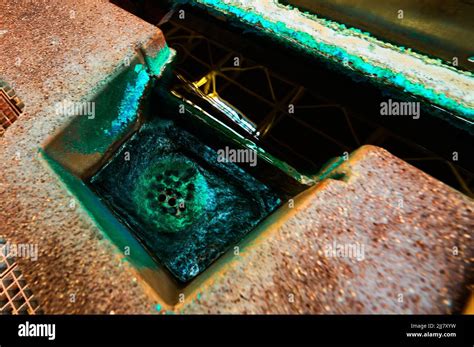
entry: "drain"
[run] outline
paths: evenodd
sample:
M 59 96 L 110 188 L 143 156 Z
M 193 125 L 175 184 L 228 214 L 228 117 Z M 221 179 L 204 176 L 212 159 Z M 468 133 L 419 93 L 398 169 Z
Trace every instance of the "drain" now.
M 220 162 L 217 150 L 222 145 L 220 141 L 227 141 L 224 146 L 231 144 L 231 139 L 226 139 L 218 132 L 202 125 L 189 132 L 192 121 L 197 116 L 190 113 L 188 118 L 173 116 L 177 99 L 162 100 L 160 110 L 135 135 L 130 138 L 107 164 L 90 179 L 91 187 L 130 229 L 154 257 L 165 266 L 182 284 L 190 281 L 231 247 L 240 241 L 264 219 L 281 204 L 280 191 L 232 162 Z M 275 177 L 278 170 L 274 167 L 267 177 Z M 129 161 L 123 161 L 125 151 L 129 153 Z M 204 140 L 196 135 L 206 133 Z M 200 110 L 191 109 L 194 113 Z
M 153 225 L 158 231 L 173 233 L 182 231 L 191 224 L 202 217 L 209 199 L 211 192 L 208 187 L 206 180 L 196 167 L 191 161 L 171 155 L 164 158 L 158 163 L 147 170 L 142 176 L 133 195 L 137 205 L 141 206 L 139 213 L 148 223 Z M 142 204 L 139 203 L 144 195 L 146 197 Z

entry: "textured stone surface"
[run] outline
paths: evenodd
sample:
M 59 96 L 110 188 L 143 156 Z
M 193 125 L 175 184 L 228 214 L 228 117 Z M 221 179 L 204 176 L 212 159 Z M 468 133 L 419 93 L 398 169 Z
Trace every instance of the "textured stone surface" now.
M 348 182 L 328 181 L 304 194 L 293 211 L 281 214 L 282 220 L 244 247 L 237 258 L 228 260 L 197 288 L 176 311 L 189 313 L 224 312 L 242 313 L 355 312 L 447 312 L 460 309 L 464 283 L 468 282 L 468 262 L 472 257 L 473 201 L 380 149 L 369 147 L 358 152 L 345 167 L 350 174 Z M 46 313 L 155 313 L 155 297 L 137 277 L 135 271 L 122 261 L 117 250 L 101 234 L 81 207 L 71 205 L 72 198 L 38 156 L 38 147 L 71 119 L 55 113 L 53 105 L 67 98 L 72 101 L 85 100 L 119 68 L 125 58 L 133 54 L 133 47 L 146 41 L 157 29 L 103 1 L 30 1 L 0 2 L 1 43 L 0 58 L 0 74 L 26 103 L 25 113 L 0 139 L 0 236 L 13 243 L 38 243 L 40 255 L 37 262 L 18 259 L 25 277 Z M 358 262 L 354 258 L 325 258 L 322 247 L 334 241 L 342 244 L 358 242 L 365 245 L 365 260 Z M 452 246 L 459 248 L 459 256 L 453 256 Z M 402 196 L 403 208 L 397 207 Z M 403 294 L 403 304 L 396 301 Z
M 0 234 L 12 243 L 28 243 L 39 244 L 39 259 L 35 262 L 19 259 L 24 274 L 46 313 L 123 313 L 154 312 L 154 301 L 137 282 L 135 271 L 119 258 L 112 245 L 102 237 L 90 219 L 79 206 L 71 207 L 72 198 L 38 156 L 38 150 L 43 142 L 69 121 L 68 116 L 57 115 L 53 106 L 58 102 L 87 100 L 94 91 L 107 82 L 108 77 L 123 66 L 125 58 L 134 55 L 134 47 L 143 44 L 158 30 L 106 1 L 28 1 L 0 2 L 0 21 L 2 31 L 0 57 L 0 74 L 16 91 L 26 105 L 25 112 L 19 120 L 12 125 L 0 140 Z M 71 296 L 75 297 L 75 302 L 71 302 Z
M 329 180 L 316 187 L 294 206 L 298 211 L 294 214 L 288 213 L 286 222 L 271 228 L 259 239 L 249 244 L 234 263 L 229 265 L 215 281 L 190 303 L 182 307 L 183 312 L 234 313 L 410 313 L 440 313 L 461 312 L 467 301 L 468 283 L 472 283 L 472 272 L 474 216 L 474 202 L 461 194 L 380 148 L 364 145 L 339 169 L 347 175 L 347 181 Z M 328 256 L 326 246 L 340 245 L 364 245 L 363 259 Z M 452 248 L 457 247 L 457 254 Z

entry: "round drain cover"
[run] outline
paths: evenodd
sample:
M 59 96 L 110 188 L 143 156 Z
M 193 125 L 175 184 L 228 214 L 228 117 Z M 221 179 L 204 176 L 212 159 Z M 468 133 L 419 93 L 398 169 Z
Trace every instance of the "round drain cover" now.
M 174 156 L 167 156 L 146 170 L 140 179 L 137 187 L 133 195 L 136 205 L 139 206 L 139 212 L 146 221 L 152 224 L 160 231 L 173 233 L 181 231 L 200 218 L 205 211 L 209 195 L 209 189 L 204 177 L 193 162 L 182 157 Z

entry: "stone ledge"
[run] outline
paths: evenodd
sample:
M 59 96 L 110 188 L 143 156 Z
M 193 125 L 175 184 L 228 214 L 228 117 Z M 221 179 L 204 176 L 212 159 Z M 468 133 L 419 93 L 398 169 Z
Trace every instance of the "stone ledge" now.
M 465 196 L 392 155 L 383 149 L 371 146 L 363 146 L 352 154 L 351 158 L 338 169 L 339 173 L 345 173 L 347 181 L 327 180 L 296 197 L 294 209 L 286 209 L 272 227 L 242 248 L 240 256 L 223 267 L 206 288 L 176 310 L 187 313 L 281 313 L 285 314 L 308 313 L 324 314 L 373 313 L 406 313 L 429 314 L 461 312 L 466 302 L 473 276 L 472 269 L 469 265 L 473 255 L 471 244 L 472 235 L 474 202 Z M 337 256 L 338 246 L 358 244 L 364 248 L 363 259 Z M 453 254 L 453 246 L 458 247 L 458 255 Z M 335 252 L 326 252 L 331 247 Z
M 58 115 L 54 109 L 54 105 L 65 100 L 73 102 L 88 100 L 136 55 L 136 48 L 145 44 L 151 39 L 162 39 L 162 34 L 153 26 L 105 1 L 24 1 L 2 2 L 0 6 L 0 21 L 5 32 L 2 37 L 2 45 L 10 49 L 0 51 L 0 61 L 7 63 L 2 66 L 2 78 L 12 86 L 25 103 L 25 111 L 21 118 L 12 125 L 0 140 L 0 155 L 3 159 L 0 164 L 0 216 L 1 234 L 11 242 L 37 244 L 39 248 L 38 261 L 31 262 L 26 259 L 18 259 L 26 279 L 38 298 L 45 313 L 152 313 L 156 302 L 146 286 L 139 286 L 135 270 L 120 258 L 116 249 L 102 235 L 87 214 L 80 207 L 70 204 L 75 199 L 60 184 L 57 176 L 49 170 L 39 157 L 38 150 L 43 143 L 71 120 L 74 116 Z M 75 296 L 75 302 L 71 302 L 71 295 Z

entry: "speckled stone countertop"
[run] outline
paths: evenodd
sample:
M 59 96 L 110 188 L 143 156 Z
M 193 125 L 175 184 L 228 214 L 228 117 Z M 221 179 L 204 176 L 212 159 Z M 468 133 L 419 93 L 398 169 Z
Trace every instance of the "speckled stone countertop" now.
M 117 255 L 113 245 L 103 238 L 86 213 L 78 207 L 73 211 L 70 206 L 71 197 L 54 175 L 39 158 L 38 150 L 44 142 L 69 120 L 66 116 L 55 114 L 54 105 L 66 99 L 73 101 L 86 100 L 97 87 L 106 83 L 108 76 L 121 67 L 124 57 L 132 54 L 134 47 L 146 42 L 158 29 L 106 1 L 33 1 L 1 1 L 0 6 L 0 20 L 2 33 L 0 55 L 0 76 L 11 85 L 26 104 L 24 115 L 11 126 L 0 140 L 0 232 L 9 242 L 38 244 L 39 256 L 37 261 L 18 260 L 25 276 L 45 313 L 153 313 L 155 303 L 138 282 L 135 273 Z
M 184 312 L 237 313 L 344 313 L 443 313 L 460 312 L 467 303 L 469 292 L 468 284 L 473 282 L 474 201 L 378 147 L 362 146 L 337 171 L 346 175 L 345 180 L 328 180 L 304 193 L 295 200 L 295 211 L 286 213 L 281 219 L 243 249 L 234 265 L 229 267 L 193 301 L 182 307 Z M 355 245 L 353 253 L 337 252 L 344 245 Z
M 188 298 L 173 309 L 178 313 L 320 313 L 377 312 L 436 313 L 460 311 L 466 300 L 466 283 L 472 282 L 473 201 L 377 147 L 365 147 L 358 151 L 339 170 L 346 172 L 347 181 L 328 180 L 295 198 L 295 207 L 279 211 L 264 231 L 243 245 L 240 254 L 226 262 Z M 73 101 L 86 100 L 98 86 L 107 83 L 108 77 L 123 65 L 123 59 L 156 33 L 156 28 L 104 1 L 24 1 L 0 3 L 1 42 L 0 59 L 0 76 L 13 87 L 26 104 L 25 112 L 0 139 L 0 235 L 10 242 L 39 244 L 39 260 L 18 259 L 22 271 L 45 313 L 157 313 L 156 306 L 161 301 L 137 276 L 136 271 L 123 261 L 115 246 L 103 237 L 88 215 L 78 206 L 71 208 L 72 197 L 38 155 L 38 148 L 71 119 L 54 113 L 54 104 L 67 98 Z M 363 258 L 332 256 L 324 248 L 351 244 L 363 246 Z

